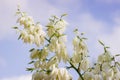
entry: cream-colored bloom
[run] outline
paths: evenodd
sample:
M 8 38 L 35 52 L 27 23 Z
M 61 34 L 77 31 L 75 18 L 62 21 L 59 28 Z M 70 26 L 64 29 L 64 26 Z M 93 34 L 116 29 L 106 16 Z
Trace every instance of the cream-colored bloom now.
M 72 80 L 72 77 L 71 76 L 65 68 L 54 68 L 50 75 L 50 79 L 48 80 Z
M 64 45 L 59 45 L 62 47 L 59 47 L 60 49 L 56 51 L 56 55 L 59 61 L 63 60 L 65 63 L 68 59 L 68 52 L 67 54 L 66 46 Z
M 115 72 L 113 79 L 114 80 L 120 80 L 120 71 L 116 73 Z
M 46 73 L 42 72 L 35 72 L 32 76 L 32 80 L 48 80 L 46 79 L 48 75 Z
M 112 68 L 110 68 L 106 74 L 108 74 L 106 75 L 112 78 L 114 76 L 114 72 Z
M 106 53 L 99 55 L 98 60 L 99 63 L 108 62 L 110 62 L 112 59 L 112 57 L 109 51 L 106 52 Z
M 36 61 L 35 63 L 34 61 L 34 67 L 37 68 L 35 69 L 40 68 L 40 61 Z
M 25 15 L 21 16 L 20 18 L 18 18 L 17 22 L 21 24 L 19 25 L 24 25 L 24 28 L 27 28 L 33 24 L 34 24 L 33 18 L 30 16 Z
M 96 64 L 92 72 L 95 74 L 98 74 L 100 71 L 100 67 L 101 69 L 100 65 L 101 66 L 100 64 Z
M 72 59 L 73 63 L 77 63 L 81 62 L 82 58 L 82 55 L 76 52 L 74 52 Z
M 77 37 L 76 36 L 73 40 L 74 53 L 72 59 L 74 63 L 78 63 L 82 61 L 86 56 L 87 58 L 87 51 L 88 53 L 87 47 L 83 40 L 81 40 Z
M 23 29 L 19 30 L 21 37 L 20 37 L 25 43 L 36 44 L 38 46 L 42 45 L 44 43 L 46 34 L 45 33 L 43 30 L 41 25 L 37 23 L 35 25 L 33 18 L 32 17 L 25 14 L 26 13 L 21 12 L 22 16 L 19 17 L 17 21 L 18 23 L 24 27 Z
M 103 80 L 102 76 L 100 74 L 96 74 L 94 77 L 94 80 Z
M 88 59 L 83 59 L 81 62 L 80 67 L 82 70 L 87 71 L 87 70 L 89 67 L 89 63 Z
M 58 31 L 60 34 L 64 34 L 63 33 L 65 30 L 68 23 L 64 20 L 61 20 L 57 22 L 55 26 L 55 27 Z
M 50 43 L 49 46 L 49 50 L 52 52 L 54 52 L 60 62 L 62 60 L 66 62 L 68 58 L 68 56 L 66 46 L 65 44 L 66 40 L 66 36 L 60 36 L 59 38 L 55 37 L 52 38 Z M 65 40 L 64 41 L 64 39 L 65 39 Z
M 76 36 L 73 40 L 73 43 L 74 49 L 77 53 L 81 53 L 81 55 L 85 56 L 83 57 L 87 56 L 87 50 L 88 52 L 87 47 L 83 40 L 81 40 L 77 37 Z
M 86 72 L 83 77 L 84 77 L 84 80 L 94 80 L 94 76 L 92 72 Z
M 102 63 L 102 68 L 101 66 L 102 70 L 102 71 L 106 72 L 111 68 L 110 63 L 106 62 Z
M 40 52 L 39 50 L 35 49 L 31 52 L 31 56 L 30 54 L 31 59 L 36 59 L 40 56 L 38 56 Z

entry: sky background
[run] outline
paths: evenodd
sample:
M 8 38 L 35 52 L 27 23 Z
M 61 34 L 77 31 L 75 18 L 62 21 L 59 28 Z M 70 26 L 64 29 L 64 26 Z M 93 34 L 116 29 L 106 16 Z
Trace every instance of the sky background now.
M 17 9 L 17 6 L 18 2 L 21 6 L 22 11 L 26 11 L 29 15 L 33 17 L 36 22 L 40 22 L 41 24 L 45 26 L 48 22 L 48 18 L 52 15 L 57 15 L 59 16 L 64 13 L 67 13 L 68 15 L 65 19 L 69 24 L 67 27 L 66 34 L 68 34 L 68 52 L 71 52 L 72 47 L 73 29 L 78 28 L 80 32 L 85 32 L 85 37 L 89 38 L 88 39 L 87 42 L 89 50 L 89 54 L 91 57 L 91 61 L 96 60 L 96 57 L 103 52 L 103 48 L 102 47 L 98 42 L 98 40 L 102 40 L 107 46 L 110 46 L 110 50 L 112 54 L 116 54 L 120 53 L 120 0 L 0 0 L 0 80 L 30 80 L 31 78 L 31 73 L 30 73 L 24 70 L 30 65 L 26 64 L 30 61 L 29 54 L 28 50 L 33 47 L 32 45 L 24 44 L 21 40 L 17 40 L 18 35 L 16 33 L 11 27 L 16 26 L 16 19 L 15 13 Z M 76 72 L 69 71 L 74 74 Z M 76 80 L 76 78 L 73 79 Z M 74 77 L 76 76 L 75 74 Z

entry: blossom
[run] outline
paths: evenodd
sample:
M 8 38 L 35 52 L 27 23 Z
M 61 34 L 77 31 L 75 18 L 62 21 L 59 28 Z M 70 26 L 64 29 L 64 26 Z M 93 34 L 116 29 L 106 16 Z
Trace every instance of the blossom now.
M 35 49 L 33 50 L 32 51 L 30 57 L 32 59 L 36 59 L 40 56 L 38 56 L 40 51 L 36 49 Z
M 120 72 L 118 72 L 114 74 L 113 80 L 120 80 Z
M 91 72 L 86 72 L 83 77 L 84 77 L 85 80 L 94 80 L 94 74 Z
M 66 37 L 64 36 L 60 36 L 59 38 L 55 37 L 52 38 L 50 43 L 49 46 L 48 46 L 50 51 L 53 52 L 54 52 L 60 62 L 62 60 L 66 62 L 68 58 L 68 56 L 66 47 L 65 43 L 66 41 Z
M 20 35 L 19 39 L 20 37 L 25 43 L 36 44 L 38 46 L 42 45 L 44 43 L 46 34 L 45 33 L 42 28 L 42 25 L 38 24 L 39 23 L 34 23 L 34 21 L 32 17 L 27 15 L 28 14 L 26 14 L 22 12 L 19 13 L 21 13 L 20 16 L 17 21 L 22 27 L 23 25 L 23 29 L 19 29 Z
M 47 35 L 50 37 L 54 34 L 56 33 L 60 35 L 62 35 L 64 32 L 66 28 L 67 24 L 67 22 L 65 20 L 61 19 L 53 20 L 55 19 L 51 20 L 50 21 L 47 25 Z
M 100 74 L 96 74 L 94 77 L 94 80 L 103 80 L 102 76 Z
M 73 40 L 74 53 L 72 59 L 74 63 L 78 63 L 82 61 L 86 56 L 87 58 L 87 51 L 88 53 L 87 47 L 83 40 L 80 39 L 76 36 Z
M 72 77 L 71 76 L 65 68 L 53 68 L 53 70 L 50 75 L 50 79 L 48 80 L 72 80 Z
M 84 59 L 81 61 L 80 68 L 81 69 L 85 71 L 87 71 L 87 70 L 89 67 L 89 63 L 88 59 Z
M 32 80 L 48 80 L 46 79 L 47 75 L 47 74 L 42 71 L 43 72 L 35 72 L 32 76 Z

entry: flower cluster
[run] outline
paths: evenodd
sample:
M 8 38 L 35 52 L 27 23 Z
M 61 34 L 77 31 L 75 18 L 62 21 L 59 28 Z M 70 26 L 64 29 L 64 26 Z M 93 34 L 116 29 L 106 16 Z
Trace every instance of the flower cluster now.
M 74 65 L 76 66 L 77 65 L 80 70 L 87 71 L 87 70 L 89 67 L 88 53 L 88 51 L 87 46 L 84 41 L 86 38 L 82 37 L 81 37 L 83 34 L 80 36 L 76 35 L 78 36 L 75 36 L 75 38 L 73 40 L 74 53 L 72 59 L 72 63 L 76 64 Z M 78 32 L 77 31 L 77 33 L 78 33 Z
M 114 55 L 116 56 L 111 55 L 111 54 L 108 50 L 109 47 L 107 47 L 100 41 L 99 41 L 104 47 L 104 53 L 98 56 L 97 64 L 96 62 L 93 67 L 89 68 L 88 69 L 83 75 L 84 80 L 120 80 L 120 76 L 117 75 L 120 75 L 120 69 L 119 71 L 120 65 L 120 63 L 116 61 L 118 60 L 114 59 L 118 56 L 120 55 Z M 81 80 L 81 78 L 77 79 L 80 80 Z
M 35 72 L 32 77 L 33 79 L 31 80 L 72 80 L 72 77 L 71 76 L 65 68 L 53 68 L 52 72 L 50 73 L 39 72 Z
M 17 30 L 20 34 L 19 39 L 21 39 L 25 42 L 23 43 L 37 44 L 35 45 L 39 46 L 44 43 L 45 39 L 45 35 L 46 35 L 42 28 L 42 25 L 38 24 L 40 23 L 35 23 L 32 17 L 27 15 L 25 12 L 21 12 L 19 9 L 17 12 L 17 14 L 19 17 L 17 21 L 18 24 L 19 22 L 20 26 L 24 26 L 23 27 L 22 29 L 18 29 L 18 28 L 17 26 Z
M 50 41 L 49 39 L 50 42 L 49 47 L 48 45 L 50 51 L 56 53 L 56 55 L 59 61 L 63 60 L 62 59 L 66 62 L 66 61 L 68 58 L 68 56 L 65 43 L 67 40 L 66 35 L 64 33 L 67 23 L 66 21 L 62 19 L 62 18 L 65 14 L 61 16 L 61 18 L 59 18 L 55 16 L 52 17 L 54 18 L 51 18 L 49 23 L 47 25 L 47 33 L 49 38 L 50 36 Z
M 104 53 L 98 56 L 98 59 L 96 63 L 92 66 L 90 66 L 90 62 L 88 58 L 88 49 L 85 41 L 86 39 L 87 38 L 83 37 L 83 33 L 79 34 L 78 29 L 76 29 L 73 31 L 77 34 L 76 35 L 73 40 L 73 52 L 72 56 L 69 56 L 67 50 L 66 44 L 67 40 L 67 35 L 66 37 L 65 31 L 67 24 L 67 23 L 63 18 L 66 14 L 61 15 L 61 17 L 52 16 L 49 20 L 49 22 L 46 26 L 45 29 L 47 30 L 43 30 L 44 25 L 43 27 L 40 23 L 35 23 L 32 17 L 28 16 L 25 12 L 21 12 L 19 8 L 17 12 L 18 20 L 17 18 L 17 23 L 19 23 L 19 26 L 24 26 L 22 27 L 14 27 L 18 32 L 20 35 L 18 39 L 22 39 L 24 43 L 35 44 L 37 47 L 37 49 L 35 48 L 30 49 L 30 55 L 31 61 L 28 63 L 32 65 L 32 67 L 26 69 L 29 71 L 33 71 L 32 80 L 72 80 L 72 76 L 71 75 L 68 71 L 71 68 L 75 70 L 79 76 L 78 80 L 120 80 L 120 61 L 119 63 L 116 59 L 116 57 L 120 56 L 120 54 L 112 56 L 108 49 L 110 47 L 106 47 L 103 43 L 104 42 L 99 41 L 100 43 L 104 48 Z M 58 64 L 62 62 L 68 65 L 64 68 L 60 68 Z

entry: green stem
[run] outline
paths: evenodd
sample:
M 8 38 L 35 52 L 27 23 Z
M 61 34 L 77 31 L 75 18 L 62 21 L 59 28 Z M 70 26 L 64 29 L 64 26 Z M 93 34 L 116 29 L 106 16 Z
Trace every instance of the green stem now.
M 82 75 L 76 67 L 70 62 L 69 62 L 72 68 L 75 69 L 75 70 L 79 75 L 82 80 L 84 80 L 83 76 Z

